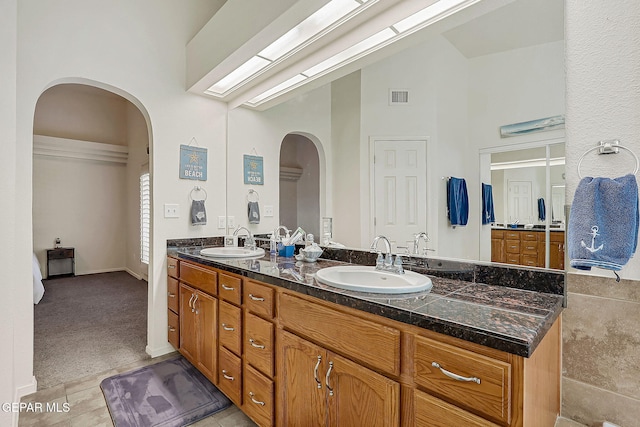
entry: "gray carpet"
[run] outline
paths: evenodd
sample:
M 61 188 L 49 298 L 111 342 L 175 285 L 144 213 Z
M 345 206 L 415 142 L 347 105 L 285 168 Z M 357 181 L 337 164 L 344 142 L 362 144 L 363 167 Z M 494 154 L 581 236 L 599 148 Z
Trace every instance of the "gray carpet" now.
M 149 427 L 153 426 L 172 427 L 186 426 L 211 415 L 230 406 L 232 402 L 183 357 L 174 358 L 133 371 L 111 377 L 102 381 L 101 386 L 115 427 Z
M 38 389 L 43 389 L 76 380 L 148 358 L 145 349 L 147 341 L 147 282 L 133 277 L 124 271 L 53 279 L 43 281 L 46 291 L 40 303 L 34 306 L 34 373 L 38 382 Z

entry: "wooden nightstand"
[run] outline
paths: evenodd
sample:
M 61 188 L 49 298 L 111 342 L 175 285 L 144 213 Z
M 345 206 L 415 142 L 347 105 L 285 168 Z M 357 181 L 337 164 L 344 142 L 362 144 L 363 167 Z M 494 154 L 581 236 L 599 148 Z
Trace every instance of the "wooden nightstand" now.
M 54 249 L 47 249 L 47 280 L 53 277 L 70 276 L 75 276 L 75 248 L 56 248 Z

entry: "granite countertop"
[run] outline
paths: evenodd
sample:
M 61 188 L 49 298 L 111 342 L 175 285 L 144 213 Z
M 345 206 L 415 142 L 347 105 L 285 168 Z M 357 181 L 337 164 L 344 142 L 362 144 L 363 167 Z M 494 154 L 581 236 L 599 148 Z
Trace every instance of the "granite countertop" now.
M 514 227 L 506 226 L 492 226 L 491 229 L 494 230 L 522 231 L 546 232 L 545 226 L 535 226 L 532 228 L 526 228 L 523 226 Z M 566 228 L 560 227 L 552 227 L 548 228 L 550 232 L 564 232 Z
M 491 285 L 429 275 L 433 283 L 433 288 L 426 292 L 396 295 L 367 293 L 338 289 L 317 282 L 313 276 L 318 269 L 346 263 L 339 261 L 320 259 L 314 263 L 299 262 L 294 259 L 266 255 L 262 258 L 253 260 L 212 258 L 199 255 L 200 250 L 205 246 L 192 247 L 168 248 L 168 255 L 222 269 L 259 281 L 267 283 L 307 295 L 409 324 L 524 357 L 530 356 L 562 311 L 564 296 L 496 285 Z M 422 272 L 418 267 L 415 271 Z

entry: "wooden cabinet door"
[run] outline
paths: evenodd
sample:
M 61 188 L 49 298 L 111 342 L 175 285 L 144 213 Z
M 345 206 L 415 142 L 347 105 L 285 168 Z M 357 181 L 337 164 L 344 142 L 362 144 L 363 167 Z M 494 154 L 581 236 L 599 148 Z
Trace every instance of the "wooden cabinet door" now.
M 491 242 L 491 262 L 497 262 L 502 263 L 506 262 L 505 249 L 504 250 L 505 242 L 502 237 L 496 238 L 492 237 Z
M 288 426 L 326 426 L 326 390 L 324 382 L 324 374 L 328 365 L 326 361 L 326 351 L 320 347 L 287 332 L 283 331 L 279 334 L 278 353 L 278 370 L 279 380 L 278 385 L 281 407 L 279 425 Z
M 329 352 L 327 371 L 324 378 L 328 404 L 329 426 L 395 427 L 400 425 L 400 387 L 398 383 L 347 359 Z
M 213 383 L 217 383 L 216 375 L 217 373 L 217 349 L 216 345 L 217 341 L 216 337 L 217 331 L 217 309 L 216 298 L 210 296 L 197 290 L 197 298 L 193 305 L 195 305 L 198 334 L 198 366 L 201 372 L 210 379 Z
M 181 283 L 179 291 L 180 297 L 180 352 L 193 364 L 197 366 L 198 352 L 197 323 L 196 314 L 192 307 L 192 303 L 195 298 L 196 290 Z

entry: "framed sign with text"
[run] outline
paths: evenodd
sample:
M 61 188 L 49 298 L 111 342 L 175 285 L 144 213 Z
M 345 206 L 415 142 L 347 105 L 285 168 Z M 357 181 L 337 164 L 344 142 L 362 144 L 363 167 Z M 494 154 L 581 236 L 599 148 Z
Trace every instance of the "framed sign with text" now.
M 263 157 L 250 155 L 244 155 L 244 184 L 257 185 L 264 185 L 263 168 Z
M 180 178 L 185 179 L 207 181 L 207 149 L 188 145 L 180 145 Z

